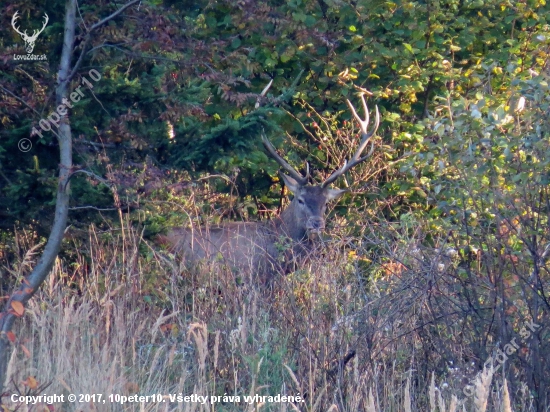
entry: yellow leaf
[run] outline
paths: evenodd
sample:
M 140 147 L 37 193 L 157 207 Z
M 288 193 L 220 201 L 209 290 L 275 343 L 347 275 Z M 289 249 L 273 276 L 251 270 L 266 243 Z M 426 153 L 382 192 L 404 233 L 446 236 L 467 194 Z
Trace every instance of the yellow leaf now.
M 24 312 L 24 307 L 22 303 L 18 301 L 12 301 L 11 304 L 11 306 L 17 316 L 19 317 L 23 316 Z
M 38 383 L 34 377 L 30 376 L 26 379 L 26 380 L 22 382 L 25 386 L 27 386 L 31 389 L 35 389 L 38 387 Z

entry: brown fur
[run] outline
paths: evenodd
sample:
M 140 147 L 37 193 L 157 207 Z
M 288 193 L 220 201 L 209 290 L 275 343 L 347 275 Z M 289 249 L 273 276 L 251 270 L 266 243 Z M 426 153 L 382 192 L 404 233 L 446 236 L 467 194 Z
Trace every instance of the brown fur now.
M 307 253 L 313 247 L 310 238 L 321 233 L 325 227 L 324 216 L 327 202 L 340 196 L 345 191 L 325 188 L 318 186 L 301 186 L 290 177 L 284 176 L 288 186 L 295 194 L 293 201 L 277 218 L 267 222 L 235 222 L 214 226 L 186 228 L 174 228 L 167 235 L 158 237 L 159 242 L 168 247 L 171 252 L 182 255 L 192 262 L 203 260 L 212 261 L 219 261 L 239 270 L 251 271 L 267 278 L 278 272 L 287 272 L 288 262 Z

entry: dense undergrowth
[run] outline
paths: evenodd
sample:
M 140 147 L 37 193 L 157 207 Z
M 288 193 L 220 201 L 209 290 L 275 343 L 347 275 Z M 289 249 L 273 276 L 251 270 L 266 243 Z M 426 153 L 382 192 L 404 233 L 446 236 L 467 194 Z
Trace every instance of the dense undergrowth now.
M 193 267 L 155 246 L 126 218 L 106 232 L 90 226 L 85 237 L 74 237 L 64 245 L 70 253 L 59 259 L 47 285 L 31 303 L 15 331 L 18 341 L 10 363 L 8 392 L 27 394 L 55 393 L 139 394 L 162 394 L 166 403 L 96 405 L 99 410 L 240 410 L 366 411 L 438 410 L 453 410 L 451 403 L 460 410 L 482 411 L 486 396 L 490 410 L 536 411 L 541 409 L 547 395 L 548 371 L 536 367 L 548 350 L 543 338 L 547 332 L 545 317 L 533 318 L 530 306 L 517 300 L 522 295 L 528 304 L 534 298 L 526 286 L 530 265 L 504 254 L 496 255 L 497 245 L 485 252 L 467 252 L 450 238 L 429 238 L 436 247 L 423 246 L 423 224 L 410 216 L 397 222 L 377 220 L 366 214 L 350 213 L 355 225 L 338 216 L 331 220 L 330 236 L 297 272 L 275 278 L 270 286 L 259 283 L 254 274 L 236 273 L 217 263 Z M 12 245 L 12 260 L 2 268 L 16 278 L 26 273 L 36 259 L 33 252 L 24 253 L 36 241 L 21 231 Z M 246 405 L 244 395 L 302 395 L 304 403 Z M 222 396 L 216 404 L 169 403 L 169 394 Z M 518 346 L 504 363 L 498 352 L 513 340 Z M 479 374 L 484 364 L 498 369 L 490 379 Z M 239 396 L 242 403 L 223 402 L 223 396 Z M 520 330 L 527 326 L 534 330 L 526 337 Z M 74 404 L 69 411 L 92 406 Z M 507 395 L 513 409 L 506 409 Z M 509 395 L 504 394 L 504 378 Z

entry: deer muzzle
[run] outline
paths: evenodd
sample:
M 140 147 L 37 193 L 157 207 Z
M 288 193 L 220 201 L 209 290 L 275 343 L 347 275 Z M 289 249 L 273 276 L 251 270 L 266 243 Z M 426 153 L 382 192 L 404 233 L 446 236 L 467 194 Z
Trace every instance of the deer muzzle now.
M 308 238 L 313 239 L 320 237 L 325 228 L 325 222 L 323 218 L 315 217 L 311 217 L 308 221 L 306 225 L 306 231 Z

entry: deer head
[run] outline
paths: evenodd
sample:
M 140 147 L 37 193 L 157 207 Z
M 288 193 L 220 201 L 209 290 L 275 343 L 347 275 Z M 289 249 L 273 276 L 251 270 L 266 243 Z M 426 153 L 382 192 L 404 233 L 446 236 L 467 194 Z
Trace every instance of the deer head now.
M 355 118 L 359 123 L 361 131 L 361 141 L 356 151 L 349 161 L 345 161 L 343 165 L 329 176 L 323 183 L 315 185 L 309 185 L 309 167 L 306 162 L 306 172 L 305 176 L 298 172 L 280 156 L 264 134 L 262 134 L 262 140 L 265 147 L 270 154 L 288 174 L 281 174 L 287 188 L 293 193 L 294 197 L 291 203 L 281 214 L 280 219 L 288 235 L 295 240 L 318 237 L 325 228 L 325 213 L 328 201 L 337 199 L 344 194 L 347 190 L 329 188 L 330 184 L 354 167 L 365 160 L 373 153 L 374 145 L 366 155 L 361 156 L 371 138 L 376 132 L 379 126 L 380 118 L 377 106 L 374 129 L 368 132 L 369 118 L 369 111 L 364 96 L 361 95 L 362 102 L 365 114 L 365 119 L 361 119 L 350 101 L 347 102 Z
M 44 13 L 44 22 L 42 28 L 39 30 L 34 30 L 34 31 L 32 36 L 27 35 L 27 29 L 22 33 L 16 25 L 16 22 L 19 17 L 18 15 L 18 11 L 16 11 L 12 18 L 11 24 L 15 31 L 21 36 L 25 43 L 25 47 L 28 54 L 32 53 L 35 46 L 35 42 L 38 36 L 45 28 L 49 20 L 48 14 Z

